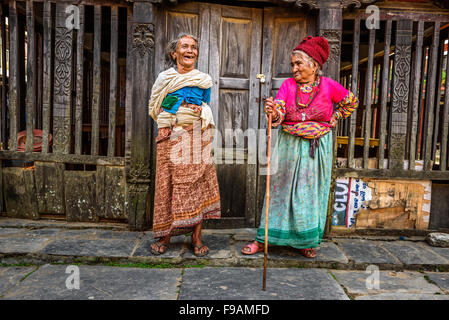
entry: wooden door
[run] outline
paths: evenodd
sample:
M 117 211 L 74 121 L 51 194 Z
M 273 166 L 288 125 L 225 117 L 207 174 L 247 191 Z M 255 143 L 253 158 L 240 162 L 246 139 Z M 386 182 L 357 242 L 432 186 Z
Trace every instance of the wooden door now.
M 223 220 L 219 223 L 221 227 L 254 227 L 256 214 L 257 160 L 256 140 L 259 114 L 259 99 L 260 87 L 256 75 L 260 73 L 262 26 L 262 9 L 213 5 L 211 9 L 211 14 L 209 47 L 209 72 L 212 77 L 214 84 L 211 97 L 211 105 L 217 124 L 216 144 L 214 149 L 220 190 Z M 256 148 L 249 148 L 250 143 Z
M 188 3 L 170 7 L 160 7 L 157 16 L 157 29 L 162 31 L 156 33 L 156 74 L 166 69 L 164 59 L 165 47 L 169 41 L 182 32 L 191 33 L 199 38 L 199 54 L 198 69 L 211 75 L 213 82 L 210 105 L 212 109 L 217 128 L 214 151 L 221 198 L 222 219 L 207 221 L 206 226 L 225 228 L 246 227 L 258 227 L 265 188 L 265 177 L 258 174 L 259 167 L 257 155 L 266 150 L 258 150 L 257 141 L 259 128 L 266 128 L 266 121 L 263 111 L 262 97 L 267 97 L 277 92 L 283 80 L 291 76 L 290 65 L 290 52 L 305 35 L 315 33 L 315 20 L 311 17 L 307 18 L 298 10 L 294 11 L 280 8 L 266 9 L 227 6 L 202 3 Z M 260 83 L 256 75 L 264 73 L 267 80 L 265 84 Z
M 262 55 L 261 72 L 265 77 L 266 81 L 261 86 L 261 97 L 264 98 L 272 96 L 275 97 L 282 83 L 288 78 L 292 77 L 290 62 L 292 51 L 300 42 L 306 36 L 316 34 L 317 17 L 309 13 L 306 14 L 298 9 L 297 10 L 280 8 L 264 8 Z M 259 174 L 257 184 L 257 195 L 256 228 L 259 224 L 266 187 L 266 176 Z M 265 113 L 260 111 L 260 128 L 267 128 L 267 123 Z M 261 154 L 266 153 L 266 146 L 261 142 L 259 153 Z M 258 168 L 260 173 L 264 165 L 261 163 Z M 262 105 L 259 110 L 262 110 Z

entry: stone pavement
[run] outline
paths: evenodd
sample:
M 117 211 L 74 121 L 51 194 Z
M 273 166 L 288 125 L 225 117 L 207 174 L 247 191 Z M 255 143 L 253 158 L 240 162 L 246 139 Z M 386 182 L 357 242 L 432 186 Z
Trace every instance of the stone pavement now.
M 437 248 L 428 246 L 420 237 L 405 238 L 399 241 L 399 237 L 330 238 L 322 243 L 315 259 L 308 259 L 299 255 L 296 250 L 283 247 L 270 247 L 268 256 L 267 291 L 261 291 L 263 268 L 263 252 L 252 256 L 245 256 L 240 253 L 241 247 L 255 236 L 256 229 L 204 230 L 203 240 L 211 250 L 210 255 L 200 258 L 193 256 L 189 237 L 182 236 L 174 237 L 168 252 L 160 256 L 153 256 L 149 250 L 149 245 L 153 240 L 151 232 L 130 232 L 117 225 L 70 224 L 63 222 L 20 220 L 0 218 L 0 297 L 4 299 L 144 299 L 183 300 L 244 300 L 248 299 L 279 300 L 301 300 L 305 299 L 334 300 L 362 299 L 416 299 L 449 300 L 449 248 Z M 80 289 L 67 289 L 66 282 L 72 271 L 71 264 L 79 269 Z M 366 286 L 375 274 L 379 280 L 379 286 Z

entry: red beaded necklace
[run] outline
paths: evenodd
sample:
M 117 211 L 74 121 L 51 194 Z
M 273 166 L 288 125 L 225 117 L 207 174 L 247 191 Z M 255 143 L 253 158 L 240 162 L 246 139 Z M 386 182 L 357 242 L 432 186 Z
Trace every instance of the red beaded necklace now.
M 297 85 L 296 100 L 296 104 L 298 109 L 302 109 L 306 108 L 313 102 L 314 98 L 318 95 L 320 87 L 320 77 L 318 77 L 318 79 L 311 84 L 313 85 L 307 86 L 302 86 L 299 84 Z M 302 92 L 307 93 L 311 93 L 306 104 L 300 103 L 300 97 Z

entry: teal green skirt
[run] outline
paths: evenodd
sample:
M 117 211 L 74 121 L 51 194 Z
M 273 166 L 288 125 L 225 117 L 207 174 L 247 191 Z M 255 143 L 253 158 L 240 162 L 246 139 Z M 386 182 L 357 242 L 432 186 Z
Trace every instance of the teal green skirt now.
M 300 249 L 317 247 L 321 243 L 326 221 L 332 164 L 332 131 L 319 139 L 319 144 L 315 151 L 315 158 L 309 156 L 310 141 L 279 130 L 279 137 L 273 152 L 272 164 L 277 154 L 277 171 L 270 176 L 270 199 L 268 225 L 268 241 L 269 245 L 289 246 Z M 265 242 L 265 198 L 264 200 L 260 225 L 257 231 L 256 241 Z

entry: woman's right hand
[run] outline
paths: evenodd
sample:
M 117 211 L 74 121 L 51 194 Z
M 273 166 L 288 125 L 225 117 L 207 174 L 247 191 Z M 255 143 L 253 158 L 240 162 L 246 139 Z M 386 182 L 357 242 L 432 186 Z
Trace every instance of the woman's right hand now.
M 274 101 L 273 97 L 270 97 L 266 99 L 264 110 L 267 115 L 271 114 L 273 118 L 277 118 L 277 112 L 275 108 L 276 105 Z

